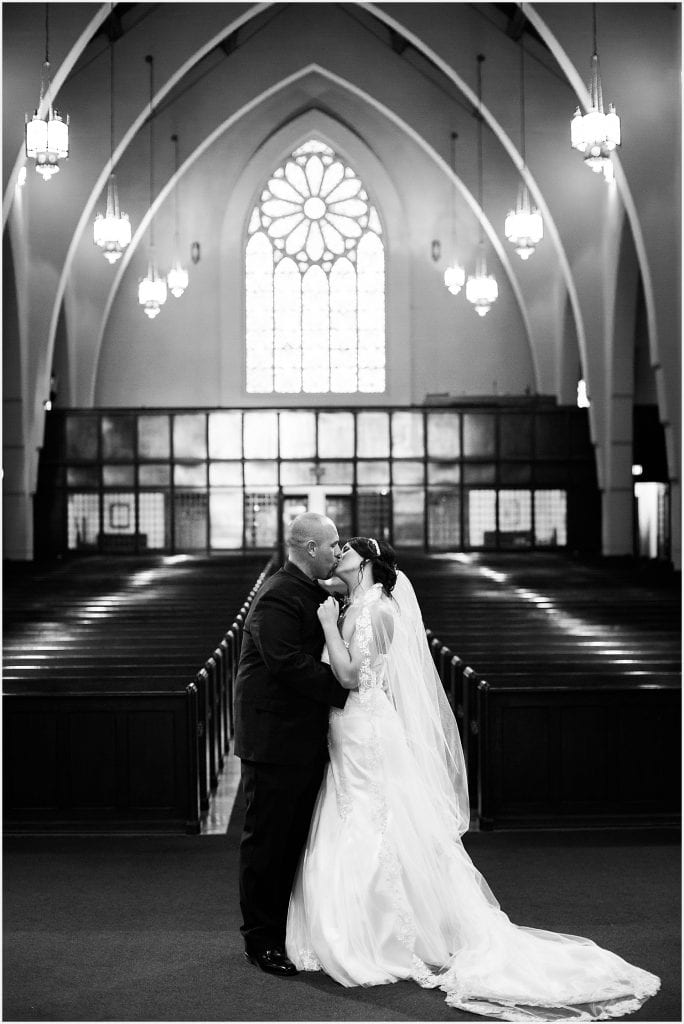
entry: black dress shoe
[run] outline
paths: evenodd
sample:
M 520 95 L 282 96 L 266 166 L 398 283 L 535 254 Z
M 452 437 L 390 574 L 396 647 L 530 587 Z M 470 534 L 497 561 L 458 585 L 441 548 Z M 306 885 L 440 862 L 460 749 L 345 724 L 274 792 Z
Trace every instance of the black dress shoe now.
M 245 952 L 244 955 L 249 962 L 259 967 L 264 971 L 282 977 L 288 977 L 298 974 L 298 971 L 294 964 L 290 961 L 284 949 L 280 948 L 276 948 L 258 953 L 253 953 Z

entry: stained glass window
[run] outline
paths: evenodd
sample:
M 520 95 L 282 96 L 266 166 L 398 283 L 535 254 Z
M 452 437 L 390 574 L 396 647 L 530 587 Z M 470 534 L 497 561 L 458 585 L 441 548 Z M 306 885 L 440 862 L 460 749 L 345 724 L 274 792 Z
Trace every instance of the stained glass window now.
M 246 251 L 246 390 L 250 393 L 376 393 L 385 391 L 385 257 L 381 222 L 359 177 L 329 146 L 312 138 L 294 151 L 271 175 L 250 218 Z

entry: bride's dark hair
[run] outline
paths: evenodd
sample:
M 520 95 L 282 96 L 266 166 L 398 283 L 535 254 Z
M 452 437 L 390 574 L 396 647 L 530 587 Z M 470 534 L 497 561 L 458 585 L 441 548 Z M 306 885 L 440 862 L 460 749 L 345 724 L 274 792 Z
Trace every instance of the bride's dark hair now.
M 397 579 L 397 572 L 396 555 L 392 547 L 384 541 L 372 538 L 358 537 L 349 538 L 348 544 L 364 559 L 372 564 L 374 582 L 381 584 L 386 595 L 390 596 Z

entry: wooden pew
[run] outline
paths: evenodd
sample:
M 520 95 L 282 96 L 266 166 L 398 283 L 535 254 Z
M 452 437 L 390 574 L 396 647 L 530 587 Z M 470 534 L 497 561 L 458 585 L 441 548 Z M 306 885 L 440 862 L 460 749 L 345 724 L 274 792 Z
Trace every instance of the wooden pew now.
M 88 581 L 76 587 L 77 595 L 63 597 L 62 579 L 58 580 L 60 622 L 42 590 L 38 600 L 28 586 L 12 606 L 17 623 L 5 643 L 5 749 L 8 753 L 5 775 L 6 831 L 49 830 L 65 831 L 142 830 L 199 831 L 201 816 L 207 810 L 228 750 L 231 732 L 232 693 L 242 622 L 262 582 L 273 566 L 271 561 L 253 584 L 236 620 L 218 643 L 197 672 L 188 668 L 199 655 L 194 630 L 205 624 L 195 586 L 189 600 L 157 602 L 154 608 L 121 609 L 121 599 L 88 601 Z M 49 741 L 44 745 L 26 742 L 32 720 Z M 86 779 L 92 792 L 89 805 L 81 803 Z M 147 723 L 149 746 L 141 744 L 141 722 Z M 178 783 L 187 766 L 193 785 Z M 184 718 L 178 710 L 180 699 L 191 706 Z M 149 806 L 140 806 L 139 793 L 148 792 Z M 86 735 L 75 724 L 87 724 Z M 109 587 L 112 581 L 105 575 L 102 581 Z

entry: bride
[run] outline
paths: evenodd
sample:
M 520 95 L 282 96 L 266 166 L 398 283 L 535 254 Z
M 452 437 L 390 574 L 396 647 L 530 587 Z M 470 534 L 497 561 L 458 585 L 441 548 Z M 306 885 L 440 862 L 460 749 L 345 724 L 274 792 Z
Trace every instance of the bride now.
M 511 924 L 465 850 L 460 838 L 469 826 L 469 809 L 465 769 L 456 723 L 430 656 L 418 603 L 408 578 L 396 569 L 392 548 L 371 538 L 353 538 L 344 546 L 336 572 L 350 595 L 339 623 L 337 601 L 331 596 L 318 608 L 332 671 L 350 692 L 344 709 L 331 709 L 329 728 L 330 759 L 291 896 L 287 928 L 287 953 L 300 970 L 323 970 L 343 986 L 378 985 L 410 978 L 423 987 L 443 989 L 450 1007 L 511 1021 L 530 1020 L 553 1021 L 606 1019 L 635 1011 L 659 989 L 660 979 L 586 939 Z

